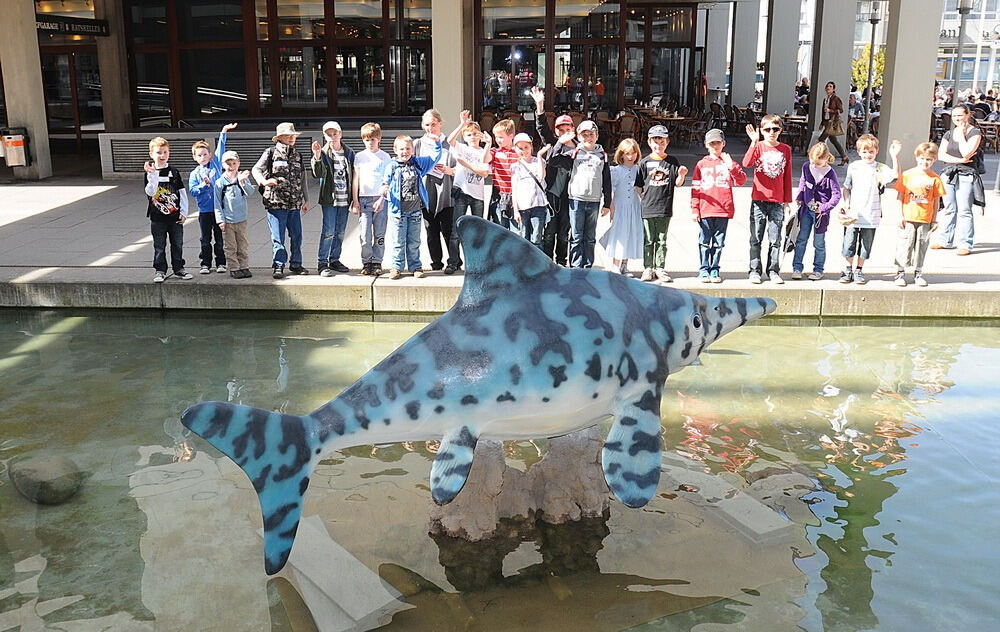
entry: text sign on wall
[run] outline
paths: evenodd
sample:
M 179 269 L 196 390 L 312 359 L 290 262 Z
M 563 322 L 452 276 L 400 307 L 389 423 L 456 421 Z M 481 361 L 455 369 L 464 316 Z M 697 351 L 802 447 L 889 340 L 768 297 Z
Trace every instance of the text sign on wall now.
M 36 15 L 36 27 L 39 32 L 75 35 L 110 36 L 108 22 L 103 20 L 76 18 L 57 16 Z

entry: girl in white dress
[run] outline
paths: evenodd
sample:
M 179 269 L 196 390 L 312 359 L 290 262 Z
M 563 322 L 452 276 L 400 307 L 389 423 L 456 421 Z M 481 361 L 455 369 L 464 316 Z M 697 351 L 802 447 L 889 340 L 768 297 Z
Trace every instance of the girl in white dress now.
M 637 142 L 632 138 L 621 141 L 614 154 L 615 166 L 611 166 L 612 202 L 609 208 L 610 213 L 611 227 L 601 238 L 600 242 L 607 254 L 614 261 L 612 270 L 628 275 L 627 266 L 629 259 L 641 259 L 643 255 L 644 234 L 641 216 L 641 204 L 635 188 L 638 161 L 640 157 L 640 149 Z

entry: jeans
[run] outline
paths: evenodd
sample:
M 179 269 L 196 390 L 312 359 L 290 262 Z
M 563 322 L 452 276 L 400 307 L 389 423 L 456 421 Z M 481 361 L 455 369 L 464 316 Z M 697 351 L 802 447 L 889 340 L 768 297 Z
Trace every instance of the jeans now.
M 842 254 L 847 259 L 851 259 L 856 255 L 860 258 L 859 264 L 868 259 L 869 259 L 876 230 L 875 228 L 858 228 L 847 226 L 845 231 Z
M 459 247 L 460 243 L 458 231 L 454 229 L 454 224 L 457 219 L 467 213 L 467 212 L 481 218 L 485 216 L 485 201 L 477 199 L 458 188 L 453 188 L 452 193 L 453 205 L 453 229 L 451 233 L 451 242 L 449 245 L 449 252 L 454 254 L 457 259 L 454 267 L 461 267 L 463 264 Z
M 761 245 L 766 231 L 769 243 L 767 269 L 767 273 L 778 273 L 780 269 L 783 215 L 783 204 L 779 202 L 758 201 L 754 200 L 751 205 L 750 220 L 750 267 L 749 272 L 763 275 L 761 255 Z
M 522 236 L 538 248 L 543 250 L 543 237 L 546 224 L 547 208 L 543 206 L 539 206 L 520 211 L 523 228 L 523 232 Z
M 359 202 L 360 206 L 359 225 L 361 248 L 361 264 L 375 263 L 381 266 L 384 257 L 385 247 L 385 239 L 388 214 L 384 206 L 379 213 L 374 213 L 374 203 L 378 200 L 378 196 L 359 196 Z
M 945 179 L 945 205 L 938 213 L 937 218 L 940 230 L 936 240 L 937 244 L 946 247 L 956 246 L 963 249 L 972 250 L 974 243 L 973 188 L 974 175 L 958 175 L 950 182 Z
M 448 250 L 447 264 L 457 267 L 461 262 L 457 241 L 453 246 L 453 207 L 448 207 L 435 214 L 428 210 L 423 211 L 424 225 L 427 234 L 428 248 L 431 259 L 431 269 L 438 270 L 444 267 L 442 260 L 444 256 L 442 245 L 442 238 Z
M 593 267 L 596 239 L 596 227 L 600 202 L 592 202 L 575 200 L 571 199 L 569 203 L 570 211 L 570 239 L 569 250 L 570 268 L 589 268 Z
M 391 238 L 390 264 L 392 269 L 414 271 L 422 268 L 420 257 L 421 227 L 422 215 L 421 211 L 389 215 L 387 231 Z
M 183 224 L 172 222 L 166 222 L 150 221 L 150 227 L 154 248 L 153 267 L 157 272 L 167 273 L 166 250 L 167 240 L 169 236 L 171 264 L 174 273 L 184 269 L 185 263 L 183 256 Z
M 227 260 L 224 250 L 223 236 L 222 232 L 217 223 L 214 212 L 199 212 L 199 224 L 201 237 L 200 242 L 201 246 L 200 257 L 201 266 L 211 267 L 213 251 L 212 242 L 213 236 L 215 241 L 214 251 L 215 259 L 217 265 L 225 265 Z
M 547 194 L 550 206 L 555 212 L 555 216 L 549 218 L 544 231 L 543 250 L 549 258 L 553 258 L 557 264 L 565 266 L 568 261 L 568 236 L 570 231 L 569 210 L 569 199 L 565 193 L 561 196 Z
M 348 218 L 348 206 L 322 205 L 322 226 L 318 251 L 318 263 L 322 266 L 338 261 L 341 255 L 344 236 Z
M 700 271 L 707 273 L 719 270 L 720 266 L 722 249 L 724 245 L 729 219 L 720 217 L 712 217 L 699 220 L 700 233 L 699 238 L 700 262 Z
M 795 242 L 793 261 L 793 271 L 803 272 L 803 261 L 808 240 L 815 227 L 817 217 L 815 213 L 811 211 L 799 214 L 800 220 L 800 229 Z M 824 271 L 826 254 L 825 245 L 825 233 L 813 233 L 813 242 L 815 250 L 813 261 L 813 271 L 821 275 Z
M 645 236 L 643 261 L 646 269 L 665 269 L 667 231 L 671 218 L 667 217 L 642 218 Z
M 292 210 L 273 209 L 267 211 L 267 218 L 271 234 L 273 255 L 272 266 L 283 266 L 287 263 L 297 268 L 302 266 L 301 243 L 302 239 L 301 213 L 298 209 Z M 291 254 L 290 260 L 284 244 L 286 229 L 289 237 Z

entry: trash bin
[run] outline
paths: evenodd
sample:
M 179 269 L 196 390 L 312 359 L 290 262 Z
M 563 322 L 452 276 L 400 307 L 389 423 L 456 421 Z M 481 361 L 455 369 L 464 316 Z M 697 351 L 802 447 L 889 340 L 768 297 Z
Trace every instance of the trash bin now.
M 14 128 L 6 128 L 0 129 L 2 137 L 3 156 L 8 167 L 25 167 L 30 165 L 30 153 L 28 150 L 28 140 L 27 129 L 22 127 L 16 127 Z

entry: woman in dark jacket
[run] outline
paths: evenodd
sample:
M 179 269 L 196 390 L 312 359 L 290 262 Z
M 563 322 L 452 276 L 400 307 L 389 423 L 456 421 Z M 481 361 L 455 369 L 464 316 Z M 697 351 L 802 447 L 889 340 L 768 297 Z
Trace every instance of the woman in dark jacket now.
M 840 158 L 840 165 L 846 165 L 849 161 L 845 150 L 839 139 L 845 132 L 842 118 L 844 107 L 842 100 L 835 94 L 836 86 L 834 82 L 828 82 L 825 87 L 826 96 L 823 101 L 821 128 L 823 131 L 817 142 L 824 142 L 829 138 Z

